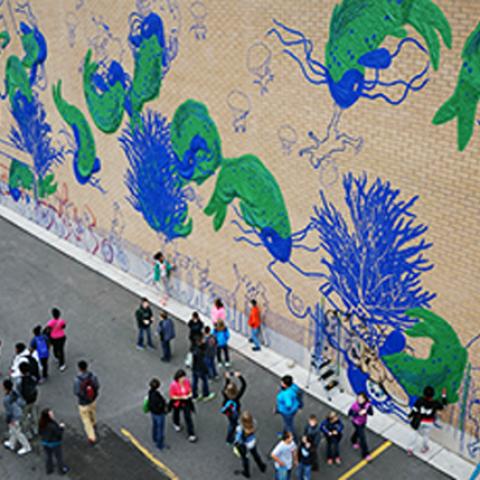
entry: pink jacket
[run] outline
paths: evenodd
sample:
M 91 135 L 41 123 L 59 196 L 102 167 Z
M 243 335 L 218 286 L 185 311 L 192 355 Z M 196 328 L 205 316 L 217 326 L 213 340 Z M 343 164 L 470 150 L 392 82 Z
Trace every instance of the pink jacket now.
M 178 397 L 185 400 L 191 396 L 192 392 L 191 384 L 186 377 L 182 383 L 174 380 L 170 385 L 169 390 L 169 395 L 172 400 L 174 400 L 174 406 L 179 407 L 182 401 Z
M 215 326 L 218 321 L 219 320 L 223 320 L 225 323 L 226 317 L 226 311 L 224 307 L 218 308 L 214 305 L 211 310 L 211 320 Z
M 46 326 L 51 328 L 51 332 L 50 337 L 53 339 L 58 339 L 62 338 L 66 336 L 64 330 L 66 326 L 66 322 L 62 319 L 56 319 L 52 318 L 47 324 L 48 325 Z

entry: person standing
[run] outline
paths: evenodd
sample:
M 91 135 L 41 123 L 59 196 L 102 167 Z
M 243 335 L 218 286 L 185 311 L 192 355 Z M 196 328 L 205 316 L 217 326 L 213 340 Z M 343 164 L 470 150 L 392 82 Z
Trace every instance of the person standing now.
M 297 464 L 298 460 L 296 451 L 297 449 L 292 432 L 288 431 L 285 431 L 282 436 L 282 440 L 276 445 L 271 454 L 271 458 L 274 460 L 275 474 L 275 480 L 290 480 L 293 467 Z
M 33 334 L 34 336 L 30 343 L 30 349 L 36 351 L 42 368 L 42 375 L 43 379 L 48 379 L 48 371 L 49 349 L 49 341 L 46 335 L 42 331 L 42 326 L 38 324 L 33 330 Z
M 175 337 L 175 328 L 173 320 L 168 316 L 166 312 L 162 311 L 160 315 L 160 319 L 157 330 L 159 335 L 163 353 L 161 360 L 168 363 L 171 359 L 171 347 L 170 343 Z
M 292 432 L 295 439 L 296 435 L 294 423 L 295 416 L 302 407 L 303 406 L 301 392 L 298 386 L 294 384 L 292 376 L 286 374 L 281 380 L 281 387 L 276 399 L 276 412 L 280 414 L 282 417 L 284 425 L 284 431 Z
M 88 442 L 92 445 L 96 444 L 97 439 L 95 431 L 96 423 L 96 401 L 98 397 L 100 386 L 98 379 L 95 374 L 88 370 L 88 363 L 82 360 L 78 362 L 78 374 L 74 383 L 74 393 L 76 397 L 77 395 L 80 416 L 87 436 Z
M 46 475 L 52 474 L 54 470 L 53 465 L 54 456 L 56 461 L 58 473 L 61 475 L 65 475 L 70 469 L 64 464 L 62 450 L 62 442 L 65 425 L 62 423 L 57 423 L 55 419 L 53 411 L 47 408 L 42 411 L 39 422 L 38 427 L 42 445 L 43 446 L 46 458 Z
M 335 411 L 331 411 L 326 418 L 321 424 L 321 430 L 325 437 L 327 444 L 327 461 L 328 465 L 333 465 L 334 461 L 338 465 L 342 464 L 339 449 L 339 445 L 342 439 L 343 425 L 338 415 Z
M 146 334 L 147 340 L 147 345 L 151 348 L 155 348 L 152 341 L 151 330 L 151 326 L 153 322 L 153 313 L 149 302 L 147 298 L 142 298 L 141 303 L 135 314 L 138 330 L 137 349 L 144 350 L 144 338 Z
M 51 312 L 52 318 L 47 324 L 47 328 L 49 332 L 49 336 L 52 344 L 53 350 L 54 355 L 58 362 L 60 371 L 64 371 L 66 369 L 65 356 L 65 352 L 66 336 L 65 332 L 66 324 L 65 320 L 61 318 L 61 311 L 57 308 L 53 308 Z
M 303 433 L 305 436 L 309 436 L 312 440 L 313 447 L 312 452 L 312 471 L 318 471 L 319 467 L 318 454 L 318 449 L 320 444 L 321 436 L 321 426 L 315 414 L 311 414 L 305 427 Z
M 313 459 L 313 451 L 314 447 L 313 442 L 311 437 L 304 435 L 301 440 L 297 453 L 298 457 L 297 476 L 298 480 L 311 480 L 312 465 Z
M 204 338 L 201 337 L 197 339 L 197 343 L 194 347 L 192 353 L 193 357 L 192 360 L 192 381 L 193 401 L 202 400 L 207 401 L 212 399 L 215 397 L 215 393 L 209 391 L 208 374 L 208 369 L 206 359 L 206 344 Z M 202 384 L 202 395 L 198 397 L 198 385 L 201 380 Z
M 242 462 L 242 470 L 236 470 L 234 475 L 242 475 L 247 478 L 250 478 L 250 469 L 248 455 L 250 453 L 261 472 L 264 473 L 267 467 L 266 465 L 260 456 L 257 449 L 256 430 L 255 420 L 254 419 L 250 412 L 244 411 L 240 418 L 240 425 L 236 428 L 235 435 L 235 450 L 240 455 Z
M 24 343 L 19 342 L 15 346 L 15 354 L 10 371 L 10 378 L 15 381 L 16 379 L 20 378 L 21 374 L 19 367 L 21 363 L 30 363 L 31 359 L 29 358 L 30 354 Z
M 222 365 L 226 368 L 230 367 L 230 360 L 228 343 L 230 336 L 229 330 L 223 320 L 219 319 L 215 325 L 214 334 L 216 338 L 217 344 L 217 361 L 219 365 Z M 222 353 L 223 355 L 223 362 L 222 359 Z
M 219 297 L 214 302 L 214 303 L 211 309 L 211 318 L 214 328 L 220 319 L 224 322 L 226 321 L 226 311 L 222 301 Z
M 204 332 L 205 336 L 206 350 L 206 354 L 205 358 L 207 365 L 208 371 L 208 375 L 209 379 L 214 380 L 218 380 L 218 373 L 216 367 L 217 343 L 216 337 L 212 334 L 210 326 L 206 326 Z
M 161 300 L 162 305 L 166 305 L 168 301 L 170 292 L 170 288 L 169 283 L 171 273 L 175 268 L 165 258 L 162 252 L 157 252 L 153 257 L 155 262 L 154 267 L 154 282 L 158 282 L 163 290 L 164 297 Z
M 187 325 L 189 329 L 189 336 L 188 336 L 190 343 L 190 351 L 196 344 L 198 339 L 202 337 L 204 328 L 204 324 L 200 318 L 198 312 L 194 311 Z
M 357 397 L 356 401 L 354 402 L 349 410 L 348 414 L 351 418 L 354 432 L 351 438 L 351 442 L 354 449 L 361 449 L 362 457 L 369 462 L 371 459 L 366 438 L 366 429 L 367 419 L 369 415 L 373 415 L 373 408 L 367 397 L 366 393 L 362 392 Z
M 236 431 L 241 411 L 241 406 L 240 401 L 246 390 L 247 386 L 245 379 L 240 372 L 225 372 L 225 384 L 222 393 L 223 399 L 221 412 L 226 415 L 228 422 L 226 441 L 227 444 L 232 444 L 234 441 Z M 233 380 L 234 378 L 238 379 L 240 383 L 240 389 Z
M 411 419 L 411 425 L 414 430 L 411 446 L 407 451 L 410 456 L 413 455 L 413 452 L 417 446 L 419 440 L 421 439 L 422 445 L 421 453 L 427 453 L 429 449 L 429 437 L 434 425 L 438 411 L 442 410 L 447 403 L 446 389 L 443 389 L 441 399 L 440 401 L 434 399 L 435 395 L 434 387 L 428 386 L 424 388 L 423 396 L 417 399 L 409 415 Z
M 154 378 L 149 382 L 150 389 L 148 393 L 148 405 L 152 420 L 152 438 L 158 449 L 163 450 L 166 446 L 164 441 L 165 433 L 165 417 L 167 413 L 167 405 L 164 398 L 159 391 L 160 385 L 159 379 Z
M 250 340 L 253 344 L 252 351 L 258 351 L 261 349 L 260 342 L 260 331 L 261 323 L 260 310 L 255 299 L 252 299 L 250 303 L 251 303 L 251 308 L 249 317 L 248 324 L 251 329 L 251 336 Z
M 19 368 L 22 375 L 17 379 L 15 387 L 17 392 L 23 400 L 23 413 L 21 423 L 23 433 L 24 431 L 30 439 L 37 434 L 38 418 L 38 408 L 36 403 L 38 398 L 37 380 L 30 373 L 30 364 L 25 362 L 20 364 Z
M 9 436 L 8 440 L 4 442 L 4 446 L 14 452 L 18 441 L 21 447 L 17 453 L 21 456 L 28 453 L 32 450 L 28 440 L 22 431 L 20 422 L 22 418 L 24 403 L 19 394 L 14 391 L 13 382 L 9 379 L 3 380 L 4 396 L 3 403 L 5 411 L 5 417 L 9 432 Z
M 170 385 L 169 391 L 170 403 L 173 413 L 173 425 L 176 432 L 181 432 L 180 418 L 181 412 L 183 414 L 190 442 L 196 442 L 197 438 L 195 435 L 194 426 L 192 418 L 192 414 L 194 411 L 194 405 L 192 399 L 192 388 L 184 370 L 179 369 L 175 374 L 174 379 Z

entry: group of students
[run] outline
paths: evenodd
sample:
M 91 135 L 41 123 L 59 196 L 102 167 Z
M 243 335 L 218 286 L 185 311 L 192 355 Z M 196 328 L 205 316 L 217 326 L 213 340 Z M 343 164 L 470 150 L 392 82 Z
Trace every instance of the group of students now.
M 14 348 L 15 354 L 7 377 L 3 382 L 5 419 L 8 427 L 8 439 L 4 441 L 4 447 L 22 456 L 32 452 L 31 441 L 38 437 L 45 453 L 46 473 L 53 474 L 55 462 L 59 474 L 65 474 L 70 470 L 63 461 L 62 444 L 65 425 L 57 421 L 51 408 L 45 408 L 39 413 L 40 386 L 46 382 L 50 374 L 50 350 L 52 350 L 60 372 L 65 372 L 66 368 L 65 350 L 66 340 L 66 321 L 62 318 L 59 308 L 53 308 L 52 317 L 45 326 L 37 325 L 32 329 L 32 337 L 27 347 L 24 343 L 17 343 Z M 73 392 L 77 399 L 80 416 L 90 445 L 94 445 L 97 440 L 95 429 L 96 425 L 96 401 L 99 393 L 100 385 L 97 377 L 89 371 L 87 362 L 82 360 L 77 363 L 78 371 L 73 384 Z

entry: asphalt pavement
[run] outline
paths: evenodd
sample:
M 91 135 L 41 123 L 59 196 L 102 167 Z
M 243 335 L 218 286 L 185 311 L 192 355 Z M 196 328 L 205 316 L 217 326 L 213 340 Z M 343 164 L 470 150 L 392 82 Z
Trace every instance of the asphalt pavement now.
M 240 468 L 240 461 L 225 443 L 226 419 L 220 412 L 220 396 L 207 403 L 199 402 L 194 420 L 199 440 L 194 444 L 189 443 L 184 432 L 176 433 L 168 419 L 166 434 L 170 449 L 159 452 L 152 443 L 150 418 L 141 411 L 149 380 L 155 376 L 161 379 L 164 394 L 174 373 L 183 363 L 187 347 L 186 328 L 182 322 L 176 322 L 177 335 L 172 363 L 161 363 L 159 349 L 140 351 L 135 348 L 136 333 L 134 315 L 139 298 L 0 218 L 0 338 L 3 343 L 0 366 L 4 378 L 12 358 L 15 342 L 29 342 L 32 326 L 47 322 L 52 306 L 59 307 L 67 323 L 67 370 L 61 374 L 51 361 L 51 377 L 41 388 L 39 408 L 50 407 L 67 426 L 64 443 L 65 461 L 72 468 L 66 477 L 75 480 L 119 480 L 176 478 L 182 480 L 229 480 L 235 478 L 233 471 Z M 245 357 L 233 352 L 233 369 L 241 371 L 249 384 L 241 408 L 251 411 L 257 420 L 259 450 L 266 459 L 275 443 L 281 427 L 281 418 L 272 414 L 279 379 Z M 393 445 L 384 450 L 373 462 L 348 478 L 360 480 L 446 479 L 450 478 L 416 458 L 409 458 L 403 450 Z M 76 365 L 81 358 L 87 360 L 102 384 L 98 401 L 99 443 L 94 447 L 88 446 L 81 426 L 73 390 Z M 34 442 L 34 452 L 21 458 L 4 449 L 0 449 L 0 480 L 33 480 L 46 478 L 40 445 Z M 350 430 L 348 419 L 343 418 L 347 432 L 341 446 L 342 466 L 327 466 L 323 461 L 325 453 L 323 443 L 319 449 L 322 460 L 320 472 L 313 475 L 313 479 L 339 479 L 361 460 L 358 453 L 350 447 L 348 437 Z M 327 407 L 305 393 L 305 406 L 297 417 L 297 428 L 302 427 L 312 412 L 322 419 L 328 412 Z M 273 464 L 269 462 L 267 473 L 263 475 L 252 465 L 252 479 L 273 479 Z M 384 444 L 386 440 L 368 431 L 369 447 L 374 450 Z M 5 434 L 6 427 L 1 413 L 0 435 Z M 215 393 L 220 391 L 222 382 L 211 384 Z

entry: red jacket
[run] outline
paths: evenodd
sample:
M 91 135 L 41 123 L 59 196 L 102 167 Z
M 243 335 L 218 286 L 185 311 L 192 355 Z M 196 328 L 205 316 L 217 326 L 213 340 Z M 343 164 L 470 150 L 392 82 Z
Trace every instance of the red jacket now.
M 253 329 L 259 328 L 261 324 L 260 311 L 258 306 L 255 306 L 251 308 L 250 315 L 248 323 L 249 327 Z

